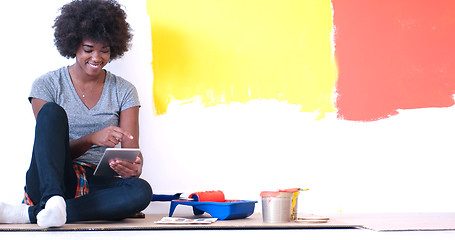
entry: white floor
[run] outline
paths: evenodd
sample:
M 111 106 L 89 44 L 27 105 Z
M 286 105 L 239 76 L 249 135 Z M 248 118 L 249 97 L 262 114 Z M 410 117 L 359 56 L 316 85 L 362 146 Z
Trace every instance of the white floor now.
M 17 239 L 39 240 L 60 239 L 76 240 L 97 239 L 121 240 L 130 239 L 182 239 L 189 240 L 194 239 L 201 240 L 208 239 L 212 240 L 225 239 L 239 240 L 249 238 L 256 240 L 269 239 L 281 240 L 288 239 L 288 240 L 307 239 L 315 240 L 322 239 L 348 239 L 352 240 L 391 239 L 433 240 L 444 239 L 451 240 L 455 239 L 455 231 L 409 231 L 387 232 L 379 232 L 362 229 L 330 229 L 320 230 L 307 229 L 303 230 L 188 230 L 182 231 L 178 230 L 156 231 L 98 231 L 76 232 L 0 232 L 0 239 L 4 240 Z

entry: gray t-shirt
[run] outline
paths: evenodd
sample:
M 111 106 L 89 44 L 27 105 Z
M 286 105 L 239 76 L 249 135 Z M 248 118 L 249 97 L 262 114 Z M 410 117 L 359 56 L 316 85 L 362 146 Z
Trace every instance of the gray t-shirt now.
M 120 112 L 131 107 L 140 106 L 140 104 L 136 88 L 130 82 L 107 71 L 103 91 L 98 103 L 90 110 L 87 108 L 77 94 L 70 77 L 68 67 L 65 66 L 57 70 L 49 72 L 34 81 L 29 98 L 37 98 L 49 102 L 53 102 L 64 108 L 68 116 L 70 141 L 74 140 L 91 133 L 105 128 L 109 126 L 119 126 L 119 117 Z M 76 160 L 91 164 L 97 164 L 101 158 L 104 150 L 108 147 L 94 146 Z

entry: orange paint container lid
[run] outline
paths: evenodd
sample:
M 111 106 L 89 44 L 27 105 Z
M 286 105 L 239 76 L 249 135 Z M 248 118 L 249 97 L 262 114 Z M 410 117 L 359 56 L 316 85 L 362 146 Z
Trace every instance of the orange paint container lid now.
M 298 192 L 302 189 L 298 188 L 288 188 L 290 189 L 279 190 L 279 192 L 290 192 L 295 193 L 293 192 Z
M 291 192 L 272 191 L 262 191 L 260 195 L 262 197 L 274 197 L 285 198 L 289 198 L 293 196 L 293 193 Z

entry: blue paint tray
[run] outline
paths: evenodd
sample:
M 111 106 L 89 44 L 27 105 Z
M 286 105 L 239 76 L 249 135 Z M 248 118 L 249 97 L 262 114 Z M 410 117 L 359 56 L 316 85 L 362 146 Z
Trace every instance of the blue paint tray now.
M 193 207 L 193 213 L 196 215 L 202 215 L 205 211 L 213 217 L 222 220 L 236 219 L 245 218 L 253 214 L 256 201 L 242 200 L 227 200 L 223 202 L 202 202 L 196 201 L 176 200 L 172 200 L 169 213 L 169 217 L 173 217 L 172 216 L 177 205 L 185 205 Z

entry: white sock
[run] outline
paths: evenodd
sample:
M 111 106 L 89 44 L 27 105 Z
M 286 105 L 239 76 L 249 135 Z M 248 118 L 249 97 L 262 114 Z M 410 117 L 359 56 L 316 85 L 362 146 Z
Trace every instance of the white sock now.
M 55 227 L 59 227 L 63 226 L 66 222 L 66 203 L 63 197 L 59 196 L 52 196 L 46 203 L 45 208 L 38 213 L 37 218 L 37 224 L 41 227 L 46 228 Z
M 29 206 L 24 204 L 16 205 L 12 205 L 5 203 L 0 202 L 0 223 L 12 223 L 17 224 L 30 223 L 28 211 Z

